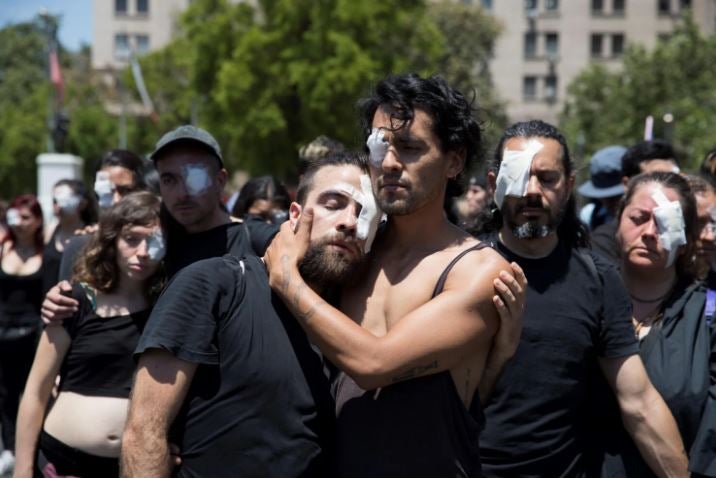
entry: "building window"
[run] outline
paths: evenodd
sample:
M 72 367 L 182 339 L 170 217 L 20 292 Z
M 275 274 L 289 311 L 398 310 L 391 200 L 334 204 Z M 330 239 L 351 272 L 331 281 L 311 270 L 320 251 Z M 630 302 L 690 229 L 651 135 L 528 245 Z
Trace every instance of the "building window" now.
M 613 13 L 617 15 L 623 15 L 625 10 L 625 0 L 614 0 L 613 5 Z
M 545 98 L 548 101 L 555 101 L 557 97 L 557 76 L 551 75 L 546 77 L 545 78 L 544 88 Z
M 491 10 L 492 8 L 492 0 L 481 0 L 481 4 L 484 9 Z
M 524 36 L 524 54 L 525 58 L 535 58 L 537 54 L 537 37 L 536 33 L 532 32 L 527 32 Z
M 603 34 L 591 34 L 591 55 L 594 59 L 602 56 L 602 52 Z
M 136 6 L 136 10 L 137 14 L 140 14 L 145 15 L 149 13 L 149 0 L 137 0 Z
M 526 10 L 536 10 L 537 8 L 537 0 L 524 0 L 524 6 Z
M 127 34 L 115 34 L 114 51 L 114 55 L 116 59 L 124 60 L 128 58 L 130 52 L 129 43 L 129 39 Z
M 617 57 L 622 55 L 624 50 L 624 34 L 613 34 L 611 42 L 611 52 L 613 57 Z
M 691 9 L 691 3 L 693 3 L 689 0 L 680 0 L 679 3 L 679 7 L 680 11 L 682 11 L 686 9 Z
M 595 14 L 602 14 L 604 9 L 603 0 L 591 0 L 591 5 L 592 13 Z
M 525 100 L 532 100 L 536 98 L 537 82 L 537 78 L 534 76 L 525 76 L 523 80 L 523 96 Z
M 658 13 L 661 15 L 670 15 L 671 11 L 671 9 L 670 0 L 658 0 Z
M 149 39 L 148 35 L 137 35 L 135 38 L 136 49 L 136 53 L 141 54 L 147 53 L 149 50 Z
M 127 14 L 127 0 L 115 0 L 115 13 L 118 14 Z
M 548 0 L 546 1 L 546 5 L 545 7 L 547 11 L 557 11 L 559 8 L 559 1 L 557 0 Z
M 557 56 L 559 52 L 559 37 L 557 33 L 547 33 L 545 37 L 545 51 L 548 58 L 553 58 Z

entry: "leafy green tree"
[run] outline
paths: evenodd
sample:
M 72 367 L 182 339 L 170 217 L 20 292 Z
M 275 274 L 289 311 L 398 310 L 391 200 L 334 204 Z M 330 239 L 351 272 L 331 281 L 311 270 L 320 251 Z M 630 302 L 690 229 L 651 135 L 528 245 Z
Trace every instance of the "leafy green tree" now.
M 713 80 L 716 74 L 716 37 L 703 35 L 688 17 L 670 36 L 651 51 L 639 46 L 632 46 L 625 52 L 622 70 L 610 73 L 603 65 L 595 64 L 586 69 L 568 88 L 568 98 L 562 118 L 562 128 L 572 141 L 582 135 L 587 157 L 601 147 L 611 144 L 633 145 L 642 139 L 646 116 L 651 115 L 655 118 L 654 136 L 666 138 L 687 154 L 686 169 L 695 169 L 708 150 L 716 146 L 716 133 L 710 120 L 716 105 L 716 84 Z M 673 115 L 673 122 L 667 123 L 662 120 L 667 113 Z

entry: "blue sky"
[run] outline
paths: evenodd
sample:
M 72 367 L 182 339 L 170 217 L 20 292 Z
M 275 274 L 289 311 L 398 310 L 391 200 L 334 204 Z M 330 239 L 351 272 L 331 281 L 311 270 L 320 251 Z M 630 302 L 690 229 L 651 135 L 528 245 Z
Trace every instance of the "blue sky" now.
M 0 28 L 9 24 L 32 20 L 43 7 L 52 15 L 63 15 L 58 33 L 60 41 L 64 47 L 76 51 L 82 43 L 91 43 L 92 38 L 92 0 L 0 0 Z

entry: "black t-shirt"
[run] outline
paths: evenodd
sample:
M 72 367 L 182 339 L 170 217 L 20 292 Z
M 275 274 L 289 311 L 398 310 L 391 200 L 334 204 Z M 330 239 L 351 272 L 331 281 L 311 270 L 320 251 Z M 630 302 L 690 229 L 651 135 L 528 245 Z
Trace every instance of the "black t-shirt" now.
M 589 452 L 596 446 L 590 424 L 590 396 L 594 389 L 602 384 L 597 359 L 628 356 L 639 352 L 631 322 L 631 301 L 616 270 L 601 258 L 586 251 L 571 250 L 559 245 L 547 258 L 529 259 L 517 256 L 493 238 L 498 250 L 508 261 L 515 261 L 524 269 L 528 282 L 521 340 L 517 351 L 496 383 L 492 396 L 485 408 L 486 426 L 480 438 L 483 472 L 486 477 L 543 477 L 547 478 L 591 476 L 591 471 L 598 467 Z
M 86 290 L 79 284 L 73 284 L 72 296 L 80 303 L 77 314 L 63 321 L 62 325 L 71 337 L 72 343 L 63 361 L 60 373 L 61 379 L 59 391 L 70 391 L 90 396 L 98 396 L 128 398 L 135 369 L 135 364 L 132 357 L 149 314 L 150 308 L 129 314 L 107 317 L 99 317 L 87 295 Z
M 278 232 L 280 226 L 268 223 L 263 218 L 253 215 L 246 215 L 244 218 L 244 223 L 247 229 L 250 239 L 251 246 L 256 255 L 263 256 L 266 250 L 274 237 Z
M 89 241 L 92 236 L 91 234 L 75 235 L 67 241 L 63 249 L 59 272 L 58 282 L 64 280 L 68 281 L 71 279 L 75 263 L 83 249 Z M 55 285 L 53 283 L 50 288 Z
M 209 230 L 196 233 L 187 233 L 174 228 L 168 235 L 167 253 L 165 259 L 167 273 L 169 277 L 188 265 L 203 259 L 222 256 L 228 254 L 241 258 L 246 255 L 255 255 L 252 249 L 244 226 L 236 221 L 215 227 Z
M 616 240 L 616 234 L 618 227 L 618 219 L 614 219 L 608 223 L 601 225 L 592 231 L 590 235 L 590 242 L 593 250 L 618 267 L 620 262 L 620 256 L 621 254 L 619 246 Z
M 198 262 L 188 266 L 176 275 L 157 302 L 136 351 L 137 355 L 151 348 L 165 349 L 179 359 L 199 365 L 181 411 L 172 428 L 172 438 L 182 449 L 182 463 L 177 472 L 180 477 L 224 477 L 247 476 L 284 478 L 323 476 L 322 440 L 331 441 L 326 435 L 326 423 L 320 407 L 331 407 L 329 383 L 322 373 L 321 359 L 312 349 L 305 335 L 293 318 L 279 315 L 263 263 L 255 256 L 247 256 L 242 260 L 229 255 Z

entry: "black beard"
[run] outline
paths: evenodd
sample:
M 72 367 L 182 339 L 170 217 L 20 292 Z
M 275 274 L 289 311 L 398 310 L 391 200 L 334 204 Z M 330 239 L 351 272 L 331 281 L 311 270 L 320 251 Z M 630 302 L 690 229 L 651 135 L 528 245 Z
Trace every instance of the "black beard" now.
M 304 257 L 299 264 L 299 271 L 302 277 L 307 283 L 317 285 L 322 287 L 329 286 L 343 285 L 347 283 L 349 279 L 354 278 L 359 269 L 362 262 L 362 257 L 353 260 L 336 252 L 328 251 L 326 247 L 329 241 L 324 241 L 318 244 L 314 244 L 310 245 Z
M 542 202 L 537 198 L 528 198 L 524 206 L 518 206 L 513 209 L 507 208 L 503 213 L 505 222 L 514 236 L 519 239 L 538 239 L 543 238 L 556 231 L 563 219 L 566 212 L 567 203 L 562 205 L 556 215 L 552 213 L 553 212 L 542 207 Z M 524 207 L 536 208 L 543 208 L 547 213 L 547 224 L 540 224 L 535 221 L 528 221 L 522 224 L 517 224 L 512 218 L 516 217 Z

